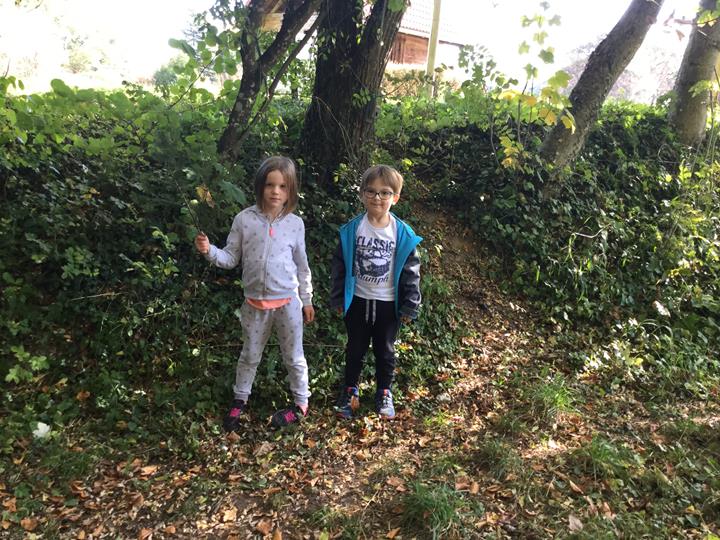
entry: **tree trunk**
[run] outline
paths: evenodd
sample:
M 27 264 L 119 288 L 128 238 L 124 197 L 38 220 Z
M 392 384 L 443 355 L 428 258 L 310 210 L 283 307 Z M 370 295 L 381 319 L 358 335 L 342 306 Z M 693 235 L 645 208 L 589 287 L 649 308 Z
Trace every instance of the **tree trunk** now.
M 557 167 L 562 167 L 572 161 L 582 149 L 588 133 L 598 116 L 601 107 L 612 87 L 632 59 L 642 43 L 649 28 L 655 21 L 663 0 L 632 0 L 631 4 L 619 21 L 607 36 L 591 54 L 586 67 L 570 95 L 571 111 L 575 120 L 575 132 L 568 129 L 561 123 L 557 123 L 546 137 L 540 150 L 541 158 Z
M 249 128 L 248 124 L 260 91 L 266 83 L 266 79 L 271 70 L 277 65 L 293 43 L 297 35 L 313 13 L 318 10 L 321 0 L 287 0 L 281 27 L 272 43 L 261 53 L 259 43 L 259 35 L 263 19 L 265 4 L 264 0 L 252 0 L 247 7 L 247 16 L 244 28 L 240 38 L 239 48 L 242 60 L 242 72 L 240 88 L 228 120 L 227 126 L 218 142 L 218 151 L 225 159 L 234 160 L 243 137 Z M 296 55 L 300 48 L 299 45 L 290 55 Z
M 669 119 L 677 135 L 680 142 L 689 146 L 699 144 L 705 137 L 707 112 L 712 94 L 708 88 L 693 90 L 696 85 L 705 81 L 711 82 L 716 78 L 715 67 L 720 56 L 720 21 L 715 20 L 713 24 L 697 24 L 703 12 L 716 10 L 717 0 L 701 0 L 699 13 L 692 30 L 675 83 L 674 90 L 675 96 L 670 108 Z
M 388 9 L 389 0 L 378 0 L 373 6 L 369 16 L 363 25 L 363 3 L 356 0 L 327 0 L 327 11 L 318 31 L 318 49 L 315 80 L 312 100 L 306 114 L 300 146 L 300 152 L 309 167 L 315 171 L 320 184 L 330 186 L 335 172 L 343 162 L 356 170 L 366 169 L 374 130 L 378 94 L 390 50 L 406 7 L 406 3 L 397 11 Z

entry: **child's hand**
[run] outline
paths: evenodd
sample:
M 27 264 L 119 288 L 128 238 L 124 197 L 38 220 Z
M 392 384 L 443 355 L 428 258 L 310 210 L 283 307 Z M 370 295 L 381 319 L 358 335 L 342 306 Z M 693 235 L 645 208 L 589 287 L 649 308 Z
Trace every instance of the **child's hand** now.
M 203 233 L 199 233 L 195 238 L 195 246 L 198 252 L 204 255 L 209 252 L 210 243 L 208 237 Z
M 315 313 L 314 308 L 311 304 L 302 308 L 304 322 L 307 324 L 313 322 L 315 317 Z

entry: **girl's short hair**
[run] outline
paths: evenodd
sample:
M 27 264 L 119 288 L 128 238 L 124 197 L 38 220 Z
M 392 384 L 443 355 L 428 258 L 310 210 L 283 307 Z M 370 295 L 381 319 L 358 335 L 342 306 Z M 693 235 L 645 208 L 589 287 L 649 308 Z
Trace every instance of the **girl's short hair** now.
M 292 213 L 296 208 L 298 204 L 298 185 L 299 183 L 294 162 L 289 158 L 282 156 L 272 156 L 265 159 L 261 164 L 256 173 L 254 184 L 256 203 L 259 208 L 263 211 L 263 197 L 267 176 L 273 171 L 278 171 L 283 175 L 287 188 L 288 200 L 282 213 L 288 214 Z
M 377 179 L 380 179 L 384 184 L 392 189 L 395 194 L 400 194 L 403 184 L 403 177 L 397 170 L 392 167 L 385 165 L 376 165 L 367 169 L 363 175 L 360 187 L 361 192 L 372 182 Z

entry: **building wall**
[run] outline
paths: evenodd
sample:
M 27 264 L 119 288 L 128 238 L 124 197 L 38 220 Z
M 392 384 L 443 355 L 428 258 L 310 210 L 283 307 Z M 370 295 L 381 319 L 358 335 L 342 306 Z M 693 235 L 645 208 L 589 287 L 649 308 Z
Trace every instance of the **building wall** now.
M 398 33 L 390 53 L 390 62 L 397 64 L 425 64 L 427 60 L 428 46 L 428 39 L 421 37 Z

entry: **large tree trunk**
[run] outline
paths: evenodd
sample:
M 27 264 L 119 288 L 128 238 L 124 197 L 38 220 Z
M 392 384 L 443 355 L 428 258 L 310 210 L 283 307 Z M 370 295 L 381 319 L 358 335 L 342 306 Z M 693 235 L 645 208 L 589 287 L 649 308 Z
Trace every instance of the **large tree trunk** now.
M 543 141 L 540 153 L 544 160 L 558 167 L 562 167 L 574 159 L 583 147 L 588 133 L 597 118 L 601 107 L 612 87 L 634 56 L 643 41 L 648 30 L 655 21 L 663 0 L 632 0 L 631 4 L 619 21 L 607 36 L 592 53 L 584 71 L 570 94 L 571 111 L 575 120 L 575 131 L 568 129 L 561 123 L 557 123 Z
M 263 53 L 260 49 L 259 35 L 267 3 L 263 0 L 252 0 L 247 7 L 247 13 L 239 45 L 242 62 L 242 72 L 240 88 L 228 120 L 227 126 L 218 142 L 218 152 L 226 159 L 234 160 L 244 135 L 248 132 L 251 115 L 261 89 L 267 84 L 266 79 L 271 70 L 277 65 L 293 43 L 296 36 L 312 15 L 320 6 L 321 0 L 287 0 L 281 27 L 273 41 Z M 297 46 L 290 55 L 292 60 L 302 46 Z M 276 82 L 269 86 L 274 89 Z M 269 91 L 267 99 L 271 97 Z
M 674 86 L 675 97 L 671 105 L 669 119 L 680 141 L 687 145 L 698 145 L 705 137 L 707 112 L 712 94 L 708 88 L 693 90 L 694 86 L 705 81 L 711 82 L 716 78 L 715 67 L 720 56 L 720 21 L 714 20 L 713 24 L 697 24 L 703 12 L 716 10 L 717 0 L 701 0 L 699 13 L 690 36 Z
M 390 50 L 407 4 L 402 3 L 402 8 L 394 11 L 388 8 L 389 0 L 377 0 L 363 25 L 363 2 L 355 0 L 327 0 L 327 12 L 318 32 L 318 49 L 315 80 L 312 101 L 306 114 L 299 152 L 306 162 L 317 174 L 318 182 L 328 187 L 341 162 L 355 169 L 360 171 L 366 167 L 374 131 L 378 93 Z

